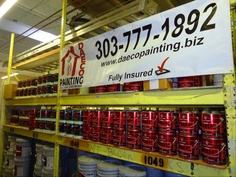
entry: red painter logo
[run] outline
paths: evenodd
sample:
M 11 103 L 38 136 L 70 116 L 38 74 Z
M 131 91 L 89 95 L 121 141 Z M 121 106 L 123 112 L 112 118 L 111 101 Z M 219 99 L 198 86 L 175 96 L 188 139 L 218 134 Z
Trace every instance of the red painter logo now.
M 68 50 L 64 56 L 61 61 L 62 65 L 61 70 L 62 75 L 71 76 L 75 76 L 76 74 L 80 76 L 83 76 L 85 71 L 84 72 L 86 62 L 85 55 L 83 48 L 84 46 L 82 42 L 80 43 L 78 43 L 79 55 L 76 53 L 73 46 L 70 46 L 69 50 Z M 78 70 L 77 66 L 79 66 L 79 70 L 77 74 L 76 72 L 77 68 Z M 81 58 L 80 63 L 79 62 L 78 58 Z

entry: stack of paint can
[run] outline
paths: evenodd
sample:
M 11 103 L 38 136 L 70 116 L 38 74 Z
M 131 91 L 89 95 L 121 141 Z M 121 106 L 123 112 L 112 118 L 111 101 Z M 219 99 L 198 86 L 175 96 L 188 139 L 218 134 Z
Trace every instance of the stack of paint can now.
M 198 121 L 200 116 L 199 113 L 195 112 L 181 112 L 183 113 L 179 113 L 178 122 L 179 127 L 178 146 L 179 157 L 182 158 L 191 160 L 195 160 L 199 159 L 199 133 L 198 135 L 199 130 L 198 125 Z
M 140 111 L 136 110 L 130 110 L 126 112 L 126 123 L 127 121 L 126 129 L 127 141 L 126 145 L 128 148 L 135 149 L 141 149 L 141 136 L 142 138 L 141 131 L 141 118 Z
M 4 151 L 3 155 L 4 157 L 2 169 L 2 176 L 4 177 L 8 177 L 13 175 L 14 165 L 15 167 L 14 155 L 16 147 L 16 138 L 13 136 L 8 136 L 7 140 L 8 146 L 7 144 L 7 149 L 5 150 Z
M 145 151 L 152 152 L 156 152 L 157 150 L 157 137 L 158 139 L 157 132 L 157 118 L 158 116 L 156 111 L 151 111 L 152 110 L 148 111 L 143 111 L 141 112 L 142 122 L 142 149 Z
M 66 127 L 66 123 L 65 116 L 66 110 L 65 109 L 61 109 L 60 112 L 59 119 L 60 117 L 59 124 L 59 134 L 64 136 L 66 133 L 65 134 Z
M 42 176 L 43 160 L 43 145 L 38 143 L 36 144 L 36 148 L 35 152 L 36 150 L 35 158 L 36 156 L 36 161 L 34 167 L 34 176 L 36 177 L 40 177 Z
M 124 87 L 123 90 L 126 91 L 142 91 L 143 89 L 143 82 L 141 81 L 137 81 L 139 82 L 134 82 L 124 83 Z
M 158 114 L 158 152 L 165 155 L 176 155 L 177 153 L 177 132 L 176 134 L 177 118 L 178 114 L 176 112 L 172 111 L 159 111 Z
M 15 177 L 26 177 L 31 176 L 30 172 L 31 154 L 31 145 L 30 141 L 26 139 L 16 138 L 16 149 L 14 161 L 15 163 L 14 167 L 14 171 L 13 173 Z
M 19 111 L 19 123 L 18 121 L 19 126 L 27 127 L 31 130 L 33 130 L 35 126 L 35 118 L 37 110 L 38 109 L 32 108 L 33 109 L 24 108 L 20 108 Z
M 18 125 L 19 121 L 19 109 L 15 108 L 12 109 L 12 114 L 10 120 L 10 124 L 17 125 Z
M 18 81 L 18 87 L 16 93 L 16 98 L 29 97 L 35 97 L 36 95 L 37 87 L 37 83 L 35 78 L 31 79 L 30 79 L 22 81 Z
M 82 138 L 83 136 L 83 123 L 82 114 L 83 110 L 78 109 L 74 109 L 73 112 L 73 118 L 74 124 L 72 129 L 73 133 L 76 138 Z
M 114 114 L 112 110 L 101 110 L 100 116 L 101 118 L 101 134 L 100 141 L 107 144 L 112 144 L 113 140 L 113 124 Z
M 90 140 L 98 142 L 102 139 L 100 139 L 101 135 L 101 112 L 103 112 L 99 109 L 94 109 L 96 110 L 92 110 L 91 128 Z
M 46 111 L 47 112 L 46 115 L 45 130 L 49 132 L 53 132 L 55 131 L 56 115 L 56 109 L 54 108 L 47 108 Z
M 78 167 L 79 177 L 83 177 L 81 176 L 88 177 L 86 176 L 93 177 L 97 177 L 97 164 L 100 160 L 99 159 L 87 156 L 80 156 L 78 159 Z
M 91 122 L 93 115 L 93 110 L 89 109 L 86 110 L 85 109 L 82 113 L 83 127 L 83 139 L 89 140 L 91 135 L 91 131 L 92 125 L 91 127 Z
M 202 138 L 201 143 L 201 147 L 202 157 L 203 161 L 209 164 L 221 165 L 225 165 L 227 160 L 227 140 L 226 135 L 226 117 L 224 112 L 218 111 L 203 111 L 201 115 Z
M 126 111 L 122 110 L 114 110 L 113 113 L 114 117 L 113 115 L 113 144 L 117 146 L 126 146 Z
M 73 109 L 69 108 L 68 107 L 65 111 L 65 118 L 66 122 L 65 127 L 65 132 L 66 136 L 68 136 L 73 137 L 74 135 L 73 128 L 74 124 L 73 117 Z
M 53 173 L 54 157 L 54 148 L 52 146 L 44 145 L 43 148 L 43 164 L 42 173 L 42 177 L 53 177 Z
M 178 80 L 178 88 L 184 88 L 193 87 L 197 87 L 202 86 L 202 77 L 200 76 L 189 76 L 185 77 L 179 77 Z

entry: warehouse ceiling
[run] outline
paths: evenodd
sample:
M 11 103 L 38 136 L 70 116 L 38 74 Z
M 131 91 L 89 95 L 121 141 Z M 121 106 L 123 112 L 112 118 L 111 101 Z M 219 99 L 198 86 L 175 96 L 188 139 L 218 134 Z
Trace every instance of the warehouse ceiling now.
M 41 43 L 50 41 L 60 34 L 60 24 L 62 0 L 18 0 L 16 4 L 0 19 L 0 62 L 2 63 L 8 60 L 9 56 L 10 41 L 11 37 L 11 33 L 15 33 L 14 55 L 17 55 Z M 108 12 L 132 2 L 133 0 L 68 0 L 67 13 L 67 24 L 66 29 L 67 31 L 74 28 L 74 27 L 92 20 Z M 153 0 L 158 4 L 159 12 L 164 11 L 174 7 L 192 1 L 190 0 Z M 0 5 L 2 4 L 4 0 L 0 0 Z

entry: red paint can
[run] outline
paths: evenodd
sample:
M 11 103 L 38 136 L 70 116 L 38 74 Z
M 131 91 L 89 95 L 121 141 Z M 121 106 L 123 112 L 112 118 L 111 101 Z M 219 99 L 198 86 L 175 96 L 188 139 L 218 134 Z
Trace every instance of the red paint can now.
M 153 130 L 157 129 L 157 115 L 156 111 L 143 111 L 141 112 L 142 120 L 142 129 L 145 130 Z
M 198 114 L 196 113 L 186 112 L 182 112 L 184 113 L 179 113 L 178 122 L 179 128 L 179 132 L 182 133 L 197 134 L 198 132 Z
M 162 111 L 158 113 L 158 125 L 159 129 L 165 130 L 168 131 L 175 131 L 176 129 L 176 119 L 177 115 L 176 113 L 171 111 L 170 112 L 166 112 Z
M 107 86 L 107 91 L 109 92 L 113 92 L 120 91 L 120 84 L 112 84 Z
M 116 128 L 121 128 L 126 126 L 126 111 L 113 111 L 114 116 L 113 119 L 113 127 Z
M 225 165 L 226 163 L 227 148 L 226 147 L 226 138 L 223 136 L 209 136 L 203 135 L 202 138 L 202 142 L 201 146 L 202 156 L 203 161 L 209 164 L 221 165 Z
M 41 86 L 37 86 L 36 95 L 40 96 L 42 93 L 42 87 Z
M 143 129 L 142 134 L 142 149 L 145 151 L 149 152 L 153 152 L 157 151 L 157 143 L 158 141 L 157 130 L 146 130 L 144 131 Z
M 103 111 L 99 110 L 94 110 L 92 116 L 93 114 L 91 122 L 93 126 L 100 126 L 101 124 L 101 112 Z
M 113 144 L 119 146 L 125 146 L 126 144 L 126 132 L 125 128 L 113 128 Z
M 158 152 L 165 155 L 176 155 L 177 153 L 177 139 L 176 134 L 175 132 L 171 132 L 161 131 L 159 129 L 158 136 Z
M 16 91 L 16 97 L 19 97 L 20 95 L 20 90 L 18 88 Z
M 91 129 L 91 125 L 86 123 L 83 123 L 83 139 L 89 140 L 90 139 Z
M 39 76 L 37 79 L 37 85 L 41 85 L 42 84 L 43 76 Z
M 124 83 L 124 91 L 142 91 L 143 89 L 143 82 L 141 81 L 139 82 L 134 82 Z
M 86 110 L 82 112 L 82 117 L 83 123 L 91 123 L 91 122 L 93 115 L 93 110 Z
M 93 126 L 92 124 L 91 129 L 90 140 L 95 141 L 100 141 L 101 129 L 101 127 L 99 126 Z
M 188 76 L 190 77 L 179 77 L 178 80 L 178 88 L 183 88 L 194 87 L 194 77 L 192 76 Z
M 126 112 L 127 118 L 127 128 L 131 130 L 138 129 L 140 129 L 141 124 L 141 120 L 140 111 L 128 111 Z
M 101 125 L 104 126 L 111 126 L 113 123 L 113 118 L 114 116 L 113 111 L 107 110 L 103 110 L 103 112 L 102 110 L 100 114 L 101 118 Z
M 135 129 L 133 130 L 127 130 L 127 141 L 126 145 L 128 148 L 135 149 L 140 149 L 141 147 L 141 131 L 139 130 L 135 130 Z
M 18 81 L 18 88 L 21 88 L 22 86 L 22 81 Z
M 73 120 L 76 121 L 82 121 L 82 110 L 77 110 L 77 109 L 73 111 Z
M 188 134 L 180 133 L 179 136 L 178 140 L 179 144 L 179 157 L 182 158 L 186 159 L 195 160 L 199 159 L 199 139 L 197 134 Z
M 109 144 L 112 143 L 112 131 L 113 133 L 112 127 L 106 126 L 108 127 L 103 126 L 101 129 L 101 133 L 100 138 L 102 140 L 99 140 L 103 143 Z
M 201 118 L 201 120 L 202 134 L 209 135 L 220 135 L 225 134 L 226 126 L 226 120 L 225 115 L 218 113 L 202 113 Z

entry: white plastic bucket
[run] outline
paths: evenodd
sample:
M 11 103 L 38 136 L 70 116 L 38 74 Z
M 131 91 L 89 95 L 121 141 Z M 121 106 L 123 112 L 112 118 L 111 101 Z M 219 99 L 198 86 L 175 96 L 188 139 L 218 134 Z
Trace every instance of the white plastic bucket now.
M 12 168 L 10 169 L 14 168 L 15 163 L 14 160 L 14 151 L 7 151 L 7 158 L 6 156 L 7 160 L 7 166 L 8 164 L 7 168 Z
M 78 159 L 78 166 L 79 176 L 90 177 L 97 177 L 97 164 L 100 160 L 98 159 L 86 156 L 80 156 Z
M 47 168 L 49 170 L 53 169 L 54 161 L 54 148 L 49 146 L 45 146 L 47 145 L 43 146 L 43 158 L 44 166 L 43 168 L 46 172 Z
M 43 168 L 42 171 L 42 177 L 53 177 L 53 169 L 47 169 Z
M 30 142 L 27 140 L 19 138 L 16 138 L 16 156 L 19 157 L 29 157 L 31 155 L 31 151 Z
M 14 159 L 15 163 L 14 172 L 14 176 L 17 177 L 27 177 L 29 176 L 30 162 L 30 158 L 28 157 L 17 157 L 15 158 Z
M 130 165 L 128 166 L 124 166 L 120 167 L 119 172 L 119 177 L 145 177 L 147 176 L 146 172 L 146 168 L 142 166 L 138 165 Z
M 41 167 L 43 166 L 43 160 L 42 162 L 43 156 L 43 145 L 41 144 L 36 144 L 36 151 L 35 158 L 36 156 L 36 161 L 35 165 Z
M 116 161 L 112 162 L 112 160 L 108 160 L 110 161 L 100 161 L 97 165 L 97 171 L 98 177 L 118 177 L 119 175 L 119 170 L 120 164 L 116 164 L 118 163 Z
M 42 167 L 40 166 L 35 165 L 34 168 L 34 177 L 41 177 L 42 175 Z
M 13 175 L 13 169 L 15 168 L 5 168 L 5 170 L 2 175 L 2 177 L 12 177 Z
M 9 149 L 7 150 L 14 151 L 16 147 L 16 137 L 12 136 L 8 136 L 8 147 Z

